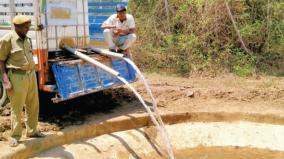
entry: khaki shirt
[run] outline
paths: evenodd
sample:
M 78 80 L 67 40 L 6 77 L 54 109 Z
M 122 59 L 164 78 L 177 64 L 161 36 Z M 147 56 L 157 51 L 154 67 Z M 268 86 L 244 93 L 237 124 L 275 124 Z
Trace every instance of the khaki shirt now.
M 24 38 L 26 39 L 21 39 L 15 31 L 11 31 L 3 36 L 0 40 L 0 60 L 5 61 L 6 65 L 6 68 L 11 68 L 25 70 L 32 70 L 35 68 L 35 64 L 33 60 L 33 55 L 32 50 L 31 41 L 29 37 Z

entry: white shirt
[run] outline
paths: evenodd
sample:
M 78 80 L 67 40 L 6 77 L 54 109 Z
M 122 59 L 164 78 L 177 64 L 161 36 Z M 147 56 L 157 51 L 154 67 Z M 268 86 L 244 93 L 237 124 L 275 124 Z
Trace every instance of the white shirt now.
M 117 14 L 113 14 L 115 15 L 111 15 L 103 24 L 103 25 L 107 24 L 108 25 L 114 25 L 119 29 L 128 30 L 126 29 L 131 29 L 135 28 L 135 22 L 133 16 L 129 14 L 126 14 L 126 21 L 125 19 L 122 23 L 117 16 Z

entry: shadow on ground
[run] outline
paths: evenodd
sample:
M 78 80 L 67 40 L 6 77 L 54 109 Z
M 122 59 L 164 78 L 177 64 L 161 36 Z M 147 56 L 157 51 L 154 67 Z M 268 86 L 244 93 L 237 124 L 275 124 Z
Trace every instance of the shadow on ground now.
M 125 104 L 138 103 L 134 94 L 127 89 L 123 88 L 115 88 L 117 89 L 112 89 L 105 91 L 103 91 L 88 95 L 84 96 L 71 100 L 55 104 L 50 101 L 50 99 L 55 96 L 44 92 L 40 92 L 40 104 L 41 102 L 40 111 L 40 121 L 44 123 L 54 124 L 60 129 L 72 125 L 79 125 L 83 124 L 86 119 L 90 116 L 100 113 L 110 114 L 115 110 L 120 108 L 120 107 Z M 131 111 L 141 111 L 143 107 L 140 106 L 135 109 L 131 109 Z M 125 112 L 126 114 L 131 112 Z

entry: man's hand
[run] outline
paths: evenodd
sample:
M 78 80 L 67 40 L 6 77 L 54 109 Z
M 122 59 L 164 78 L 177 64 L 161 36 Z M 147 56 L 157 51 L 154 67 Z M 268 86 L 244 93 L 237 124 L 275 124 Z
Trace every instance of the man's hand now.
M 120 34 L 119 33 L 117 29 L 116 28 L 113 32 L 113 38 L 115 38 L 119 37 Z
M 115 38 L 119 37 L 117 36 L 127 35 L 129 32 L 128 28 L 127 30 L 120 29 L 118 28 L 116 29 L 114 29 L 113 32 L 114 33 L 113 36 Z
M 11 91 L 12 89 L 12 85 L 7 75 L 8 74 L 3 74 L 3 83 L 4 89 L 8 90 L 6 91 Z
M 127 30 L 119 29 L 120 28 L 116 29 L 119 35 L 125 35 L 129 34 L 129 29 L 125 29 Z
M 0 60 L 0 72 L 2 76 L 4 90 L 5 88 L 7 91 L 11 91 L 12 89 L 12 85 L 8 77 L 5 66 L 5 61 Z

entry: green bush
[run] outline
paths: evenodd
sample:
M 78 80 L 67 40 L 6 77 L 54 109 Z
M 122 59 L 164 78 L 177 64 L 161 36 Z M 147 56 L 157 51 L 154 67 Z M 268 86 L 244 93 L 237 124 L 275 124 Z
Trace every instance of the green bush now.
M 165 7 L 164 0 L 130 0 L 130 12 L 135 15 L 137 26 L 138 36 L 138 40 L 133 50 L 135 61 L 141 67 L 149 71 L 162 71 L 184 75 L 188 75 L 193 72 L 212 72 L 216 73 L 229 71 L 241 76 L 248 76 L 257 73 L 267 73 L 272 74 L 271 70 L 279 69 L 284 59 L 284 2 L 280 0 L 271 1 L 268 9 L 267 1 L 255 0 L 228 1 L 233 15 L 243 40 L 246 46 L 253 54 L 246 53 L 242 46 L 230 19 L 227 12 L 224 0 L 168 0 L 170 15 L 168 21 Z

